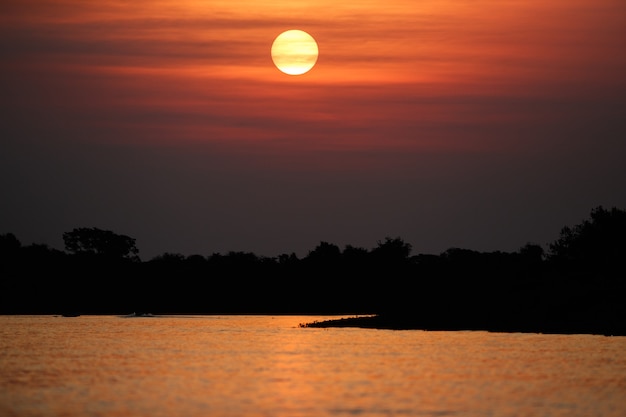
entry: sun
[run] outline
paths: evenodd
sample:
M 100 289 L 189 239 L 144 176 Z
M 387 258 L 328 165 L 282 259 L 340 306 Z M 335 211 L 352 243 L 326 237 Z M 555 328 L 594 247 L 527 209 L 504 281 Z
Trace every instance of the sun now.
M 306 32 L 299 30 L 287 30 L 276 37 L 272 45 L 271 52 L 271 56 L 274 63 L 279 70 L 286 74 L 293 75 L 301 75 L 311 70 L 316 63 L 319 53 L 318 47 L 314 38 Z

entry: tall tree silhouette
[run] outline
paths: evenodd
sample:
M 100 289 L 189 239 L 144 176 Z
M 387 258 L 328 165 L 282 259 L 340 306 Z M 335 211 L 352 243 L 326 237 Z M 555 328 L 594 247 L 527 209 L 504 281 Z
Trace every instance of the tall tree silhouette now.
M 135 239 L 125 235 L 120 235 L 107 230 L 103 230 L 96 228 L 76 228 L 72 231 L 63 233 L 63 238 L 66 250 L 75 254 L 83 254 L 102 255 L 109 258 L 124 258 L 132 260 L 139 260 L 138 255 L 139 251 L 136 246 Z
M 600 206 L 591 211 L 590 220 L 585 220 L 581 223 L 573 227 L 563 227 L 557 240 L 548 246 L 550 250 L 549 259 L 581 265 L 612 268 L 623 263 L 626 258 L 626 211 L 615 208 L 608 210 Z

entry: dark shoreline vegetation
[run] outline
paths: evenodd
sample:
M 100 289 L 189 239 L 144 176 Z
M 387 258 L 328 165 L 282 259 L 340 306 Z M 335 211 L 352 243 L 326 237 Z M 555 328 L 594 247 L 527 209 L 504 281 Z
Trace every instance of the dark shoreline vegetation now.
M 336 245 L 323 241 L 302 259 L 291 253 L 268 258 L 245 252 L 216 253 L 208 256 L 167 253 L 142 262 L 133 238 L 97 228 L 78 228 L 63 234 L 65 252 L 40 244 L 23 246 L 13 233 L 0 234 L 0 314 L 123 315 L 138 312 L 173 315 L 181 314 L 334 315 L 351 316 L 344 319 L 302 323 L 300 327 L 363 327 L 383 329 L 474 330 L 568 334 L 572 333 L 626 336 L 626 211 L 615 208 L 605 209 L 601 206 L 591 210 L 590 218 L 572 227 L 565 226 L 546 252 L 539 244 L 528 243 L 515 252 L 480 252 L 459 248 L 451 248 L 438 255 L 426 254 L 411 255 L 411 245 L 398 238 L 386 238 L 371 250 L 348 245 L 342 250 Z

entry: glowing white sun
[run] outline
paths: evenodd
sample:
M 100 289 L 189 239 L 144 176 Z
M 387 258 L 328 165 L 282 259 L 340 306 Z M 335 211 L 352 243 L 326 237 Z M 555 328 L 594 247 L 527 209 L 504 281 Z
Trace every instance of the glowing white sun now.
M 314 38 L 306 32 L 299 30 L 289 30 L 282 33 L 276 37 L 272 45 L 271 54 L 272 59 L 277 68 L 284 73 L 291 75 L 300 75 L 306 73 L 316 64 L 319 52 L 317 44 Z

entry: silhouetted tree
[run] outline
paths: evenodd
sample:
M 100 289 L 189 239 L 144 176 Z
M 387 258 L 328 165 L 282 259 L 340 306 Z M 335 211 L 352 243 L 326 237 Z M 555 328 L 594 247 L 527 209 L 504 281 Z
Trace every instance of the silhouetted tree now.
M 102 255 L 111 258 L 123 258 L 133 260 L 139 260 L 138 255 L 139 251 L 135 243 L 135 239 L 125 235 L 120 235 L 107 230 L 103 230 L 96 228 L 76 228 L 72 231 L 63 233 L 63 238 L 66 250 L 75 254 L 85 254 Z
M 181 263 L 185 258 L 185 256 L 179 253 L 174 253 L 166 252 L 164 253 L 156 256 L 152 258 L 150 262 L 167 263 Z
M 370 255 L 367 249 L 360 247 L 355 247 L 351 245 L 346 245 L 343 251 L 342 256 L 345 264 L 349 269 L 354 271 L 356 269 L 359 273 L 363 270 L 368 270 L 369 266 Z
M 519 249 L 519 253 L 522 258 L 527 262 L 532 263 L 536 263 L 540 262 L 544 259 L 545 253 L 543 248 L 539 245 L 531 243 L 528 243 Z
M 441 257 L 446 260 L 446 262 L 457 265 L 461 265 L 465 266 L 476 263 L 480 255 L 480 252 L 474 250 L 454 247 L 448 249 L 441 254 Z
M 591 211 L 590 220 L 585 220 L 581 223 L 572 227 L 563 227 L 557 240 L 549 246 L 550 250 L 549 259 L 587 265 L 593 264 L 597 267 L 612 267 L 619 263 L 623 265 L 626 258 L 626 211 L 615 208 L 607 210 L 600 206 Z
M 316 248 L 308 253 L 307 259 L 313 261 L 317 263 L 322 263 L 326 264 L 330 263 L 334 263 L 338 261 L 341 255 L 341 250 L 337 245 L 322 241 Z
M 299 260 L 297 256 L 293 251 L 291 254 L 288 254 L 284 253 L 278 256 L 277 260 L 280 265 L 293 265 L 298 264 Z
M 197 254 L 193 254 L 195 255 L 190 255 L 186 257 L 185 261 L 187 264 L 196 265 L 200 266 L 206 264 L 207 260 L 204 256 Z
M 13 254 L 17 252 L 21 247 L 21 243 L 13 233 L 8 233 L 0 235 L 0 256 L 5 256 L 8 254 Z
M 377 241 L 377 247 L 370 251 L 374 257 L 385 262 L 403 262 L 409 259 L 412 247 L 409 243 L 404 242 L 404 240 L 398 237 L 394 238 L 386 237 L 384 241 Z

